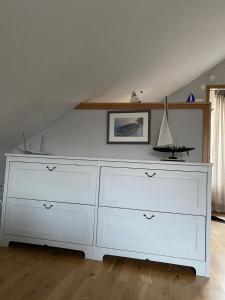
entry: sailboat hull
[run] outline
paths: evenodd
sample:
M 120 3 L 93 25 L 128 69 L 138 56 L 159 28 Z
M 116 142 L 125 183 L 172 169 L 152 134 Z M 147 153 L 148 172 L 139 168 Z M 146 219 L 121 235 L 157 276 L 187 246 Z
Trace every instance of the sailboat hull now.
M 195 149 L 196 148 L 190 147 L 184 147 L 186 146 L 181 147 L 171 146 L 171 147 L 169 146 L 167 147 L 153 147 L 154 152 L 155 151 L 162 152 L 168 152 L 166 153 L 170 152 L 177 153 L 188 152 Z
M 172 154 L 169 158 L 168 160 L 174 160 L 178 161 L 178 157 L 175 156 L 175 153 L 181 153 L 186 152 L 188 156 L 189 155 L 189 151 L 196 149 L 192 147 L 188 147 L 182 146 L 183 147 L 177 146 L 165 146 L 163 147 L 153 147 L 154 152 L 155 151 L 167 153 L 171 153 Z M 184 160 L 179 160 L 182 161 Z

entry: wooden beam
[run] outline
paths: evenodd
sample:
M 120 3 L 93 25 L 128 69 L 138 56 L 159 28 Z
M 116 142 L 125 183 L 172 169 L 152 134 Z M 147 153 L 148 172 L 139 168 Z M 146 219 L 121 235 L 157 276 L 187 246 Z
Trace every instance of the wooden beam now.
M 93 102 L 83 102 L 79 104 L 73 109 L 88 110 L 142 110 L 159 109 L 163 109 L 164 107 L 164 103 L 156 102 L 158 103 L 149 103 L 151 102 L 145 103 L 115 103 Z M 209 105 L 207 102 L 199 103 L 175 102 L 177 103 L 168 103 L 169 109 L 203 109 Z
M 203 109 L 203 135 L 202 156 L 203 162 L 208 163 L 206 162 L 210 162 L 210 138 L 211 120 L 211 104 L 209 101 L 207 106 Z

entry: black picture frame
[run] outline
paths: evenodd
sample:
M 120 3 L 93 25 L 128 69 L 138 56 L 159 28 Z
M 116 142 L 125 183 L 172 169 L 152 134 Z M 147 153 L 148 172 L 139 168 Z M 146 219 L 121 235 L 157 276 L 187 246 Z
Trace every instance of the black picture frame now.
M 108 111 L 107 114 L 107 123 L 106 140 L 107 144 L 149 144 L 150 142 L 150 131 L 151 111 L 149 110 L 140 110 L 138 111 Z M 143 136 L 119 136 L 121 137 L 116 136 L 112 133 L 112 129 L 113 121 L 115 122 L 115 119 L 111 118 L 113 117 L 118 117 L 118 119 L 127 118 L 131 118 L 129 119 L 135 118 L 137 119 L 139 114 L 140 114 L 139 118 L 143 118 L 143 126 L 142 124 L 143 130 Z M 114 133 L 115 131 L 115 123 L 114 125 Z

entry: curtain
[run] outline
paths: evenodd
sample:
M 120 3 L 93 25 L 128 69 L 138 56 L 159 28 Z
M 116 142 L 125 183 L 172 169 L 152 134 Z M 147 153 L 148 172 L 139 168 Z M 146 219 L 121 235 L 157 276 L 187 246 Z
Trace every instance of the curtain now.
M 225 93 L 215 93 L 215 91 L 211 91 L 210 100 L 212 103 L 211 126 L 211 147 L 210 152 L 211 162 L 213 163 L 212 174 L 212 211 L 225 212 Z

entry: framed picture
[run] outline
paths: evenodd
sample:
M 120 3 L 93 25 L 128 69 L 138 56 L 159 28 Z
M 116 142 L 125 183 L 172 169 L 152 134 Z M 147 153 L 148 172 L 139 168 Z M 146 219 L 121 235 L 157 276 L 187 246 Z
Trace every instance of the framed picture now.
M 146 144 L 150 143 L 150 111 L 108 111 L 107 114 L 107 144 Z

